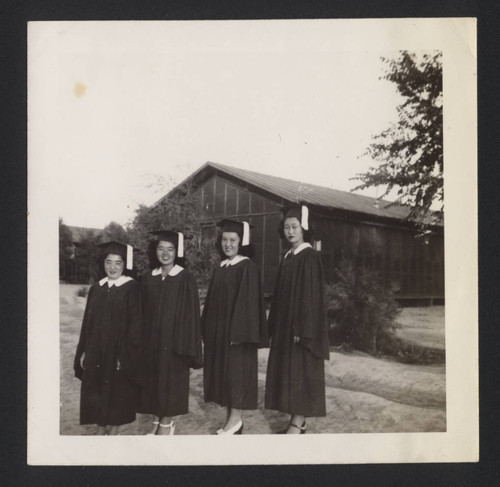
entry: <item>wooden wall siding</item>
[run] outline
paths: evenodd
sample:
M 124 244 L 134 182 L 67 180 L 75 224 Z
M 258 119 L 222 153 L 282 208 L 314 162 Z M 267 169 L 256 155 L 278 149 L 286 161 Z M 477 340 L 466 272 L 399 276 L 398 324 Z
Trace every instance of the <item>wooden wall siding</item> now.
M 375 270 L 391 283 L 397 295 L 410 297 L 425 296 L 444 297 L 444 250 L 442 237 L 434 237 L 426 244 L 424 240 L 416 238 L 414 232 L 403 228 L 395 228 L 359 223 L 324 219 L 315 223 L 316 238 L 322 241 L 322 252 L 327 280 L 331 281 L 335 279 L 335 269 L 339 266 L 343 259 L 347 259 L 364 268 Z
M 226 216 L 229 217 L 241 217 L 259 214 L 278 213 L 282 205 L 263 197 L 244 188 L 241 188 L 225 180 L 218 176 L 214 176 L 209 179 L 196 191 L 195 195 L 205 211 L 207 217 L 217 218 Z
M 225 215 L 237 215 L 239 210 L 238 205 L 238 189 L 232 185 L 226 184 L 225 189 L 226 187 L 226 196 Z
M 256 249 L 255 261 L 261 269 L 263 288 L 265 293 L 273 293 L 274 283 L 277 273 L 281 256 L 281 243 L 277 231 L 277 227 L 281 218 L 280 209 L 282 205 L 225 180 L 219 176 L 213 176 L 204 183 L 195 193 L 199 203 L 205 211 L 207 221 L 203 226 L 203 238 L 205 242 L 214 239 L 216 234 L 214 224 L 224 217 L 241 219 L 246 218 L 254 227 L 251 234 L 251 240 Z
M 277 228 L 281 219 L 281 215 L 275 213 L 263 217 L 264 222 L 263 241 L 263 246 L 265 250 L 263 253 L 263 264 L 262 269 L 264 269 L 263 282 L 265 293 L 272 293 L 274 289 L 274 285 L 278 270 L 281 257 L 282 247 L 282 243 L 278 233 Z
M 362 267 L 378 271 L 392 286 L 399 297 L 444 297 L 444 244 L 442 235 L 432 238 L 428 244 L 414 237 L 414 232 L 404 227 L 384 226 L 361 221 L 345 220 L 336 216 L 319 216 L 312 222 L 316 240 L 321 240 L 321 252 L 327 280 L 331 282 L 337 277 L 335 270 L 343 260 L 347 259 Z M 264 292 L 272 293 L 277 272 L 284 247 L 276 231 L 281 217 L 279 209 L 283 206 L 281 202 L 273 201 L 223 178 L 215 174 L 198 189 L 196 194 L 207 215 L 206 227 L 204 231 L 204 238 L 214 238 L 215 232 L 214 223 L 224 217 L 245 218 L 255 227 L 252 231 L 252 242 L 255 246 L 256 252 L 255 260 L 261 268 Z
M 209 179 L 195 192 L 195 196 L 202 206 L 206 213 L 207 217 L 219 218 L 220 217 L 241 217 L 259 214 L 278 213 L 282 205 L 248 190 L 237 186 L 225 180 L 218 176 L 214 176 Z

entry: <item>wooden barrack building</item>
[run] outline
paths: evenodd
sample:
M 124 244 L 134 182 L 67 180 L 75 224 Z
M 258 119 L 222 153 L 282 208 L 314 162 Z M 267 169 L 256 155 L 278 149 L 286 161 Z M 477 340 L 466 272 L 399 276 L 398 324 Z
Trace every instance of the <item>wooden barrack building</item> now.
M 284 249 L 277 232 L 277 227 L 281 217 L 280 208 L 291 202 L 304 202 L 309 206 L 316 247 L 321 252 L 327 280 L 331 282 L 335 277 L 335 269 L 343 259 L 348 259 L 356 265 L 376 270 L 391 283 L 398 299 L 415 301 L 442 302 L 444 298 L 444 249 L 443 226 L 437 224 L 426 238 L 418 238 L 414 225 L 406 220 L 408 209 L 399 205 L 387 206 L 388 202 L 374 198 L 268 175 L 211 162 L 207 162 L 184 181 L 192 185 L 199 206 L 205 215 L 202 223 L 203 235 L 211 239 L 215 233 L 215 223 L 223 217 L 248 220 L 254 227 L 251 239 L 256 248 L 255 260 L 261 268 L 265 293 L 272 293 L 280 259 Z

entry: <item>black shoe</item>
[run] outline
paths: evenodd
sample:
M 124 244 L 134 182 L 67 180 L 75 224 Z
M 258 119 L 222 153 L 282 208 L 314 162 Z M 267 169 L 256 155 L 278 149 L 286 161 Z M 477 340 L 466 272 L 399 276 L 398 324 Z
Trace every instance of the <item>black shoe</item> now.
M 275 434 L 287 434 L 287 433 L 290 428 L 290 427 L 294 427 L 300 430 L 300 434 L 305 434 L 307 428 L 305 420 L 301 426 L 296 425 L 291 422 L 289 424 L 285 429 L 280 430 Z
M 286 428 L 280 430 L 275 433 L 276 434 L 286 434 L 289 428 L 291 423 L 289 423 Z
M 300 434 L 305 434 L 307 428 L 305 420 L 301 426 L 296 425 L 292 423 L 290 423 L 289 427 L 293 427 L 298 429 L 300 430 Z

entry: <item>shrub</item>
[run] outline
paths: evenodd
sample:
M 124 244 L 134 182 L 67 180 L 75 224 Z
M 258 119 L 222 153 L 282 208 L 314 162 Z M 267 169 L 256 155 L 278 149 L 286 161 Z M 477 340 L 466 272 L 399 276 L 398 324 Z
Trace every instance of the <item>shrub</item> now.
M 445 351 L 440 349 L 423 346 L 400 338 L 395 336 L 385 336 L 379 340 L 378 346 L 381 353 L 394 357 L 400 362 L 412 364 L 440 364 L 445 363 Z
M 129 226 L 127 234 L 130 243 L 139 249 L 146 250 L 152 237 L 148 232 L 163 229 L 176 229 L 184 233 L 185 255 L 189 271 L 196 276 L 198 286 L 202 288 L 207 287 L 214 269 L 219 262 L 219 258 L 215 248 L 215 241 L 216 235 L 215 226 L 202 227 L 201 223 L 206 222 L 207 218 L 200 204 L 199 195 L 189 183 L 182 183 L 152 206 L 141 205 L 137 210 L 133 223 Z M 138 273 L 143 274 L 149 272 L 149 264 L 147 252 L 138 253 L 135 260 Z M 205 237 L 203 229 L 213 228 L 213 239 Z M 160 176 L 154 176 L 160 181 Z
M 349 261 L 344 261 L 336 271 L 336 282 L 327 286 L 327 307 L 330 326 L 330 344 L 336 345 L 345 343 L 357 349 L 368 353 L 375 354 L 380 351 L 379 340 L 392 336 L 396 325 L 395 320 L 399 313 L 399 309 L 389 286 L 386 285 L 377 273 L 366 269 L 356 268 Z
M 83 286 L 77 290 L 77 296 L 80 297 L 86 297 L 88 294 L 89 289 L 87 286 Z

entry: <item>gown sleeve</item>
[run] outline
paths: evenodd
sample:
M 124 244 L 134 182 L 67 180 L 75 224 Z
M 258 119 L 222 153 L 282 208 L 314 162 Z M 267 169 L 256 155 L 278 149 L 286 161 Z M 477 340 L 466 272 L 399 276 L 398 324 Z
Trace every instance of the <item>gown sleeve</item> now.
M 118 358 L 121 368 L 132 382 L 140 383 L 141 379 L 140 361 L 142 346 L 142 299 L 141 288 L 138 282 L 133 281 L 127 284 L 130 288 L 127 297 L 127 310 L 126 315 L 127 325 L 120 340 Z
M 74 369 L 75 375 L 78 379 L 82 380 L 83 374 L 83 369 L 80 363 L 81 357 L 85 351 L 86 344 L 86 340 L 88 333 L 91 303 L 92 303 L 92 297 L 94 293 L 94 286 L 91 286 L 88 295 L 83 318 L 82 323 L 79 340 L 77 347 L 75 356 L 74 361 Z
M 213 284 L 215 276 L 216 270 L 215 270 L 211 277 L 204 303 L 203 311 L 201 317 L 201 335 L 204 340 L 206 339 L 206 321 L 208 316 Z
M 306 251 L 302 258 L 295 281 L 295 302 L 290 304 L 293 308 L 292 334 L 301 338 L 302 344 L 316 356 L 328 360 L 329 358 L 329 350 L 328 333 L 325 304 L 324 274 L 320 257 L 314 250 Z
M 231 316 L 231 325 L 230 340 L 234 343 L 250 343 L 257 344 L 260 349 L 269 346 L 269 340 L 265 312 L 264 301 L 261 286 L 260 274 L 259 269 L 255 263 L 249 260 L 243 269 Z
M 174 328 L 174 352 L 179 356 L 191 367 L 197 369 L 202 367 L 201 331 L 200 318 L 200 308 L 198 291 L 194 277 L 190 273 L 183 271 L 184 277 L 182 282 L 176 309 Z
M 276 302 L 277 304 L 277 298 L 280 287 L 282 270 L 282 263 L 279 268 L 275 283 L 272 297 L 272 301 L 267 322 L 268 324 L 268 331 L 270 342 L 276 331 L 276 327 L 275 325 L 276 321 L 277 307 Z

